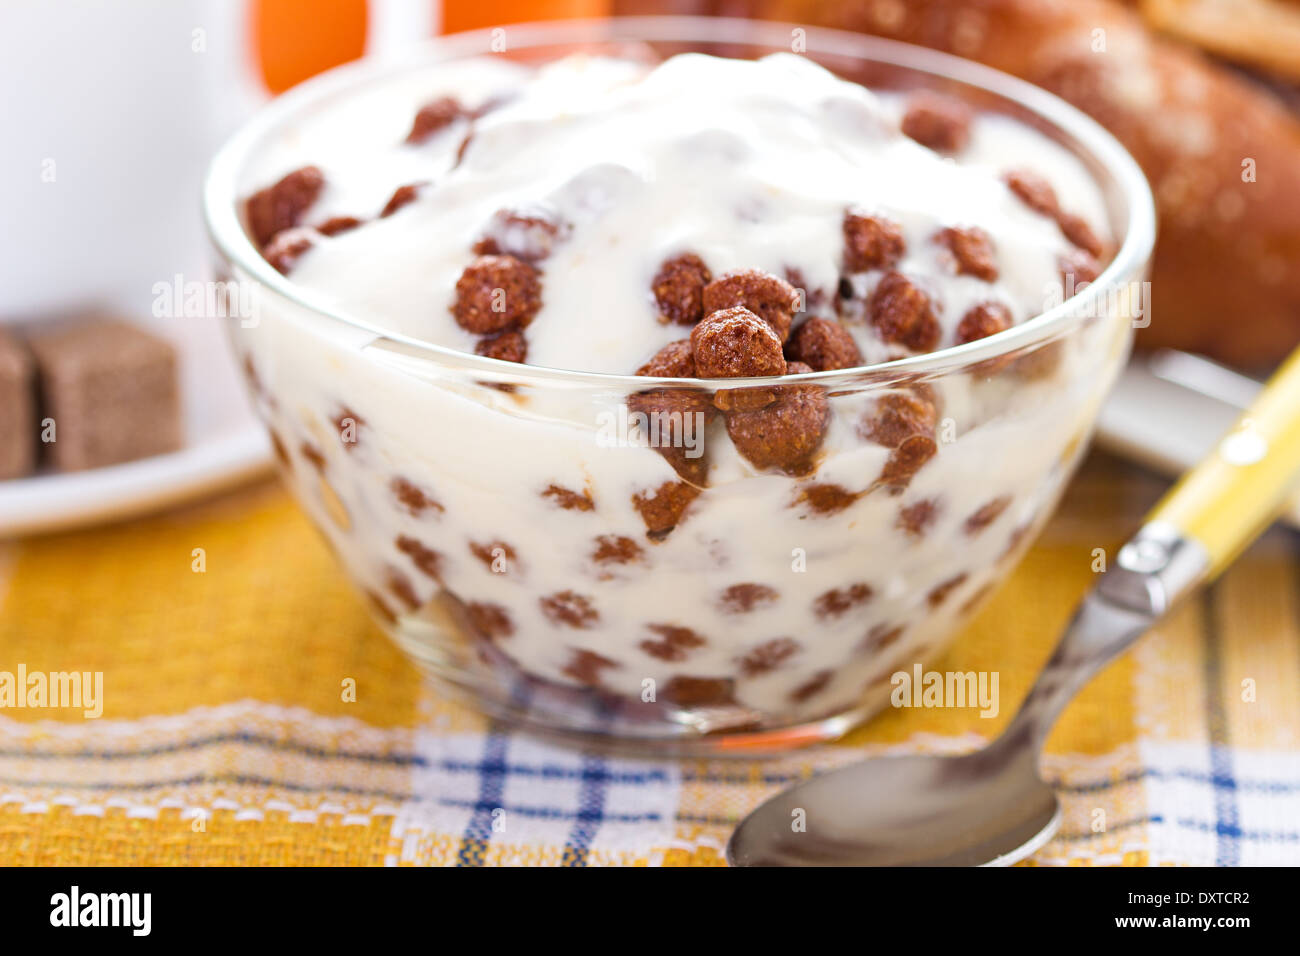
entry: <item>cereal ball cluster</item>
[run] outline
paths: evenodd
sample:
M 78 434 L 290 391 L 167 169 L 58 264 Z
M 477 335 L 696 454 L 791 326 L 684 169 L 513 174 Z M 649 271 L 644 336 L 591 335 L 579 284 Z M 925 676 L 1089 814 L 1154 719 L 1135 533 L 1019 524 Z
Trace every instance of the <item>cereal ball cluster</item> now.
M 476 257 L 465 269 L 457 282 L 451 312 L 460 327 L 481 337 L 475 348 L 476 354 L 504 361 L 523 363 L 527 355 L 527 340 L 524 332 L 542 306 L 542 263 L 569 234 L 569 226 L 544 210 L 503 209 L 495 213 L 471 249 Z
M 770 326 L 753 313 L 741 306 L 713 312 L 695 327 L 690 338 L 698 374 L 708 378 L 731 378 L 777 376 L 786 374 L 786 363 L 779 339 Z M 762 408 L 775 398 L 772 389 L 724 389 L 715 394 L 713 403 L 723 411 Z
M 733 271 L 700 285 L 709 270 L 698 256 L 686 253 L 666 262 L 654 280 L 654 295 L 665 313 L 665 302 L 686 300 L 661 294 L 668 284 L 678 291 L 688 287 L 698 291 L 703 315 L 693 326 L 689 339 L 664 349 L 649 365 L 704 378 L 775 377 L 814 371 L 810 365 L 798 360 L 788 361 L 785 348 L 799 303 L 799 292 L 783 278 L 755 269 Z M 757 468 L 779 468 L 791 473 L 809 472 L 830 420 L 829 404 L 822 386 L 777 386 L 719 390 L 712 396 L 712 405 L 725 414 L 727 432 L 739 453 Z M 848 333 L 841 328 L 842 338 L 823 328 L 820 338 L 815 327 L 793 347 L 797 355 L 807 353 L 825 363 L 847 360 L 856 350 Z M 679 309 L 672 320 L 679 323 L 686 312 Z M 665 276 L 675 276 L 679 282 L 664 283 Z
M 781 344 L 788 339 L 798 301 L 798 291 L 782 278 L 757 270 L 752 269 L 727 273 L 705 286 L 701 294 L 705 315 L 736 307 L 744 307 L 769 325 Z

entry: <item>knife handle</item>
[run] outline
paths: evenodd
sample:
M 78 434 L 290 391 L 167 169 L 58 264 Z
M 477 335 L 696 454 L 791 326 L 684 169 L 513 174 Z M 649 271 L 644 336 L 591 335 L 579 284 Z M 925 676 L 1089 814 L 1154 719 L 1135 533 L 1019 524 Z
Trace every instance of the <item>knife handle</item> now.
M 1177 531 L 1180 536 L 1198 544 L 1205 557 L 1204 579 L 1216 577 L 1269 525 L 1300 477 L 1300 349 L 1288 358 L 1233 427 L 1217 444 L 1214 451 L 1178 482 L 1155 507 L 1146 523 Z

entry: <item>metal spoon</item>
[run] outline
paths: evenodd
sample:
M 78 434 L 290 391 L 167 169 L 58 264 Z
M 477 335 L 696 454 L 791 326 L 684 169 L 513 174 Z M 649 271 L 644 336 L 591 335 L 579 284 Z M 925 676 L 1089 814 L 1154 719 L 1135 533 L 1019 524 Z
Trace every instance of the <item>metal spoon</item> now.
M 1038 758 L 1045 738 L 1066 704 L 1101 668 L 1129 647 L 1175 604 L 1221 571 L 1266 528 L 1300 474 L 1300 353 L 1291 356 L 1216 449 L 1169 492 L 1080 605 L 1048 663 L 1004 733 L 984 749 L 956 757 L 917 756 L 875 758 L 816 776 L 767 800 L 741 822 L 728 843 L 727 858 L 734 865 L 1007 865 L 1027 856 L 1047 842 L 1060 824 L 1061 810 L 1053 790 L 1038 777 Z

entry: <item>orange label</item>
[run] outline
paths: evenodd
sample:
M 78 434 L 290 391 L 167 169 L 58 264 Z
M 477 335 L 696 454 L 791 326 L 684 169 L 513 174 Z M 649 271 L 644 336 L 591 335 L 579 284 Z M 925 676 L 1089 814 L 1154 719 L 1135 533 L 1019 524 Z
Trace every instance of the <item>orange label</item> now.
M 251 38 L 263 82 L 272 93 L 279 93 L 318 73 L 364 55 L 367 39 L 367 0 L 250 0 Z M 527 21 L 604 16 L 611 12 L 614 0 L 444 0 L 440 8 L 443 34 Z M 423 0 L 436 7 L 439 0 Z
M 279 93 L 322 71 L 362 56 L 365 51 L 367 23 L 367 0 L 252 0 L 250 14 L 253 47 L 258 60 L 263 81 L 272 93 Z
M 612 0 L 486 0 L 443 0 L 442 33 L 450 33 L 514 23 L 541 20 L 606 16 L 612 11 Z

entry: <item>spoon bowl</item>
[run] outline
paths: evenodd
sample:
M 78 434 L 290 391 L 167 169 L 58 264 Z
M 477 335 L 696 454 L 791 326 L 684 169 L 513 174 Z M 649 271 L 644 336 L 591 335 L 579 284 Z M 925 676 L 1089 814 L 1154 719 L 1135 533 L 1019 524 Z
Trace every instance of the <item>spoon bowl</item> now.
M 1052 838 L 1062 814 L 1054 792 L 1038 777 L 1038 756 L 1047 733 L 1063 707 L 1098 669 L 1148 629 L 1164 608 L 1159 589 L 1147 586 L 1156 580 L 1124 566 L 1135 552 L 1122 553 L 1120 565 L 1081 603 L 1050 660 L 1004 732 L 984 748 L 959 756 L 915 755 L 869 759 L 811 778 L 770 799 L 749 815 L 734 832 L 726 850 L 733 865 L 1005 866 L 1027 856 Z M 1149 532 L 1142 550 L 1149 560 L 1160 541 Z M 1168 565 L 1180 568 L 1179 549 L 1170 545 Z
M 1024 748 L 1017 751 L 999 741 L 995 746 L 972 754 L 952 757 L 922 755 L 876 758 L 816 776 L 802 785 L 774 796 L 749 815 L 733 834 L 726 849 L 731 865 L 760 866 L 939 866 L 1006 865 L 1026 857 L 1049 840 L 1060 824 L 1061 812 L 1054 792 L 1038 778 Z

